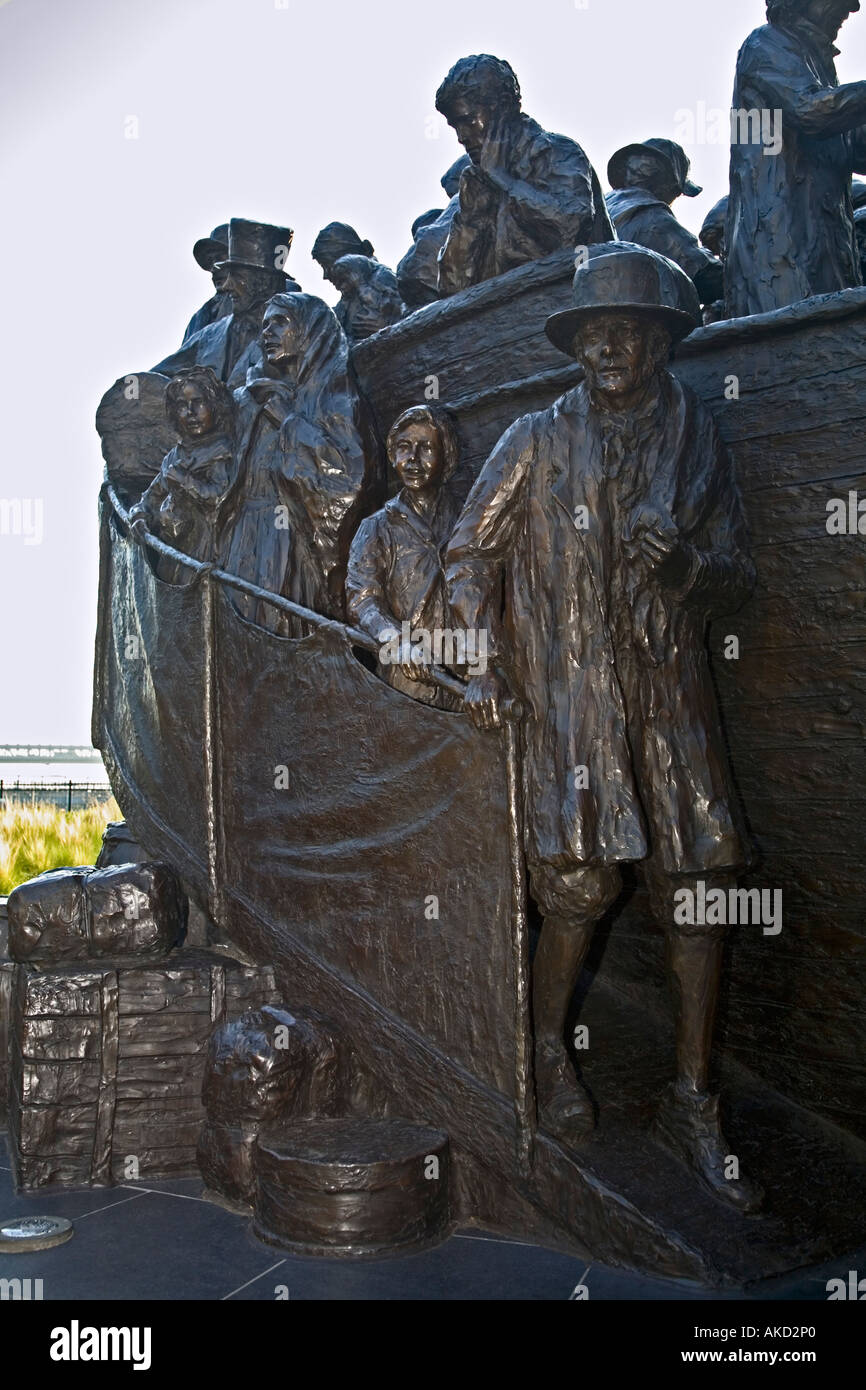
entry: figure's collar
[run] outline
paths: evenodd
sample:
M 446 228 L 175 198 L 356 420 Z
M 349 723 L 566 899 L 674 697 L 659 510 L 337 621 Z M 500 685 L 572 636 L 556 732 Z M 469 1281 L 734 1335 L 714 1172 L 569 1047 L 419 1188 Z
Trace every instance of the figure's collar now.
M 616 432 L 628 432 L 653 419 L 659 409 L 663 394 L 661 374 L 656 374 L 647 384 L 639 400 L 627 409 L 620 411 L 610 406 L 603 394 L 588 388 L 588 394 L 591 407 L 596 413 L 603 426 Z
M 611 217 L 615 217 L 627 211 L 635 211 L 639 209 L 650 207 L 657 207 L 673 216 L 671 208 L 648 189 L 640 187 L 628 187 L 611 191 L 605 198 Z
M 195 441 L 189 441 L 181 439 L 175 447 L 178 457 L 186 461 L 205 461 L 231 450 L 232 445 L 229 437 L 224 430 L 217 430 L 203 439 Z
M 834 42 L 806 17 L 802 16 L 790 19 L 786 24 L 778 26 L 786 32 L 795 37 L 803 39 L 810 44 L 826 59 L 833 60 L 840 55 L 840 50 L 835 46 Z
M 434 508 L 425 515 L 421 515 L 407 498 L 405 488 L 398 493 L 385 504 L 385 509 L 392 517 L 400 516 L 415 528 L 427 537 L 433 533 L 437 519 L 442 513 L 445 496 L 444 490 L 440 489 Z

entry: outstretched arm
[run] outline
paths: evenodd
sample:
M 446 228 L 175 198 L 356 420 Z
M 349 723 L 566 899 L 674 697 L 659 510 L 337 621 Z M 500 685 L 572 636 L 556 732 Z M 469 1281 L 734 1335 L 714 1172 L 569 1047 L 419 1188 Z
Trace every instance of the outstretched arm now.
M 786 122 L 806 135 L 819 138 L 853 130 L 866 121 L 866 82 L 862 81 L 833 86 L 823 85 L 815 76 L 804 59 L 784 49 L 762 42 L 745 45 L 740 61 L 740 90 L 749 106 L 782 113 L 783 130 Z
M 505 658 L 501 634 L 502 581 L 504 569 L 523 525 L 526 485 L 534 454 L 531 417 L 524 417 L 511 426 L 498 442 L 470 492 L 444 557 L 446 583 L 453 615 L 466 631 L 485 632 L 488 661 L 499 666 Z M 493 668 L 470 679 L 464 705 L 478 727 L 486 729 L 498 727 L 500 720 L 499 701 L 507 686 Z

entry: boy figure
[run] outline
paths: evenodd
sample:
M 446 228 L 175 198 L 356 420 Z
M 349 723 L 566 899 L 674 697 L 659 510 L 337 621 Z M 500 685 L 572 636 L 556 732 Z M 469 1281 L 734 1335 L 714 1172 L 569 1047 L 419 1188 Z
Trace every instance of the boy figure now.
M 202 561 L 215 561 L 218 557 L 218 532 L 221 510 L 235 480 L 234 446 L 234 403 L 231 393 L 210 368 L 196 367 L 182 371 L 165 386 L 166 415 L 181 439 L 165 458 L 159 473 L 130 512 L 131 521 L 144 520 L 147 528 L 168 544 Z M 191 571 L 159 557 L 159 574 L 169 582 L 181 582 Z
M 430 634 L 452 630 L 441 558 L 460 509 L 445 486 L 458 465 L 458 447 L 454 428 L 445 413 L 433 406 L 416 406 L 404 411 L 393 425 L 387 439 L 387 455 L 401 482 L 401 491 L 380 510 L 362 522 L 351 547 L 346 583 L 348 619 L 379 642 L 384 655 L 393 648 L 402 659 L 399 663 L 381 660 L 380 672 L 391 686 L 425 703 L 449 710 L 462 708 L 462 701 L 431 682 L 410 644 L 401 647 L 404 626 Z
M 709 304 L 724 295 L 724 273 L 721 261 L 702 247 L 695 235 L 680 223 L 671 206 L 680 196 L 697 197 L 703 190 L 690 179 L 690 163 L 682 147 L 672 140 L 654 138 L 626 146 L 614 153 L 608 164 L 608 179 L 613 191 L 606 196 L 607 207 L 619 239 L 648 247 L 675 261 L 693 279 L 702 304 Z
M 728 770 L 704 643 L 709 614 L 738 608 L 752 587 L 754 576 L 732 467 L 707 410 L 666 368 L 671 344 L 700 324 L 700 309 L 693 283 L 675 263 L 640 246 L 614 243 L 593 248 L 574 278 L 574 307 L 547 320 L 546 332 L 556 346 L 584 364 L 586 378 L 546 410 L 520 419 L 502 436 L 469 495 L 446 555 L 446 575 L 454 616 L 469 629 L 487 628 L 491 669 L 468 684 L 466 706 L 480 728 L 497 727 L 505 675 L 523 702 L 525 844 L 533 894 L 545 918 L 532 972 L 540 1124 L 575 1143 L 594 1125 L 591 1100 L 577 1079 L 564 1045 L 565 1016 L 597 922 L 620 895 L 619 863 L 642 860 L 655 914 L 666 927 L 676 1005 L 678 1076 L 658 1112 L 656 1132 L 715 1195 L 745 1211 L 756 1209 L 761 1193 L 745 1178 L 725 1180 L 725 1158 L 731 1152 L 720 1128 L 717 1097 L 708 1091 L 711 1038 L 722 964 L 722 929 L 711 926 L 685 928 L 674 923 L 674 891 L 704 878 L 716 886 L 731 882 L 747 856 Z
M 608 241 L 615 237 L 595 171 L 579 144 L 561 135 L 547 132 L 521 110 L 521 94 L 516 76 L 509 63 L 487 54 L 464 57 L 453 66 L 436 93 L 436 107 L 446 118 L 471 161 L 460 177 L 458 206 L 439 257 L 438 293 L 444 297 L 563 248 Z

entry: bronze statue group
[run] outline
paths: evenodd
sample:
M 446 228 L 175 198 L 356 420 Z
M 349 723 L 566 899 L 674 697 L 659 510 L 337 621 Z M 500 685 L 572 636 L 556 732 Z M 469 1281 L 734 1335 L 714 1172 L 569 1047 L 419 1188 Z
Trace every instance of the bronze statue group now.
M 285 269 L 291 231 L 235 218 L 193 248 L 217 291 L 190 322 L 183 346 L 154 369 L 170 377 L 165 407 L 180 439 L 131 515 L 173 546 L 317 612 L 359 627 L 384 647 L 403 631 L 459 628 L 486 635 L 489 668 L 469 678 L 462 700 L 437 685 L 411 643 L 380 674 L 404 695 L 469 715 L 481 729 L 497 728 L 506 691 L 521 699 L 525 849 L 532 893 L 544 920 L 532 970 L 538 1122 L 567 1143 L 579 1143 L 594 1126 L 593 1108 L 565 1048 L 565 1018 L 596 924 L 621 893 L 620 865 L 640 864 L 656 919 L 666 928 L 677 1023 L 677 1074 L 656 1112 L 656 1134 L 718 1198 L 749 1214 L 759 1209 L 762 1194 L 745 1174 L 732 1175 L 708 1067 L 722 965 L 723 927 L 676 924 L 672 896 L 685 885 L 731 885 L 749 863 L 749 849 L 723 743 L 706 650 L 707 622 L 745 602 L 755 578 L 733 467 L 705 405 L 667 369 L 672 347 L 705 320 L 776 310 L 808 296 L 861 284 L 851 173 L 866 172 L 866 83 L 837 84 L 833 40 L 859 0 L 768 0 L 768 22 L 745 41 L 737 65 L 734 108 L 777 113 L 783 125 L 778 149 L 748 138 L 732 144 L 730 193 L 710 213 L 700 242 L 677 221 L 670 205 L 697 192 L 682 147 L 663 137 L 632 144 L 612 155 L 608 199 L 579 144 L 542 129 L 522 111 L 517 78 L 508 64 L 487 54 L 461 59 L 444 80 L 435 100 L 466 152 L 442 181 L 451 201 L 415 219 L 412 245 L 394 275 L 352 228 L 335 222 L 321 231 L 312 252 L 342 297 L 335 312 L 291 281 Z M 583 366 L 583 379 L 547 409 L 516 420 L 496 445 L 462 507 L 449 488 L 460 457 L 455 423 L 436 404 L 417 404 L 391 424 L 386 450 L 400 487 L 383 507 L 377 456 L 351 367 L 350 344 L 421 308 L 563 248 L 578 250 L 572 305 L 546 322 L 550 342 Z M 303 635 L 304 625 L 252 597 L 238 597 L 244 616 L 288 637 Z M 161 576 L 180 583 L 181 566 Z

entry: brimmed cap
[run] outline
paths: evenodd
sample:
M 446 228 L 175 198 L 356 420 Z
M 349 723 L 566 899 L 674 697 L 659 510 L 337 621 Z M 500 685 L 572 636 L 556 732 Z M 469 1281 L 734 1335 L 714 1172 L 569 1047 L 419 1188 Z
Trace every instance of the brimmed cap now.
M 589 246 L 587 259 L 575 273 L 572 290 L 574 307 L 554 314 L 546 322 L 545 331 L 551 342 L 560 350 L 571 356 L 575 336 L 582 322 L 600 312 L 618 312 L 643 316 L 664 324 L 675 341 L 683 339 L 701 324 L 701 307 L 694 284 L 681 268 L 669 259 L 647 248 L 628 242 L 611 242 Z
M 193 246 L 193 257 L 203 270 L 210 272 L 216 262 L 224 260 L 228 253 L 229 228 L 228 224 L 221 224 L 214 229 L 209 237 L 199 239 Z
M 626 163 L 632 155 L 649 153 L 665 160 L 672 170 L 681 193 L 689 197 L 699 196 L 703 189 L 689 179 L 690 162 L 683 148 L 674 141 L 662 138 L 652 138 L 642 142 L 632 143 L 616 151 L 609 161 L 608 168 L 608 181 L 613 189 L 626 187 L 625 178 Z

